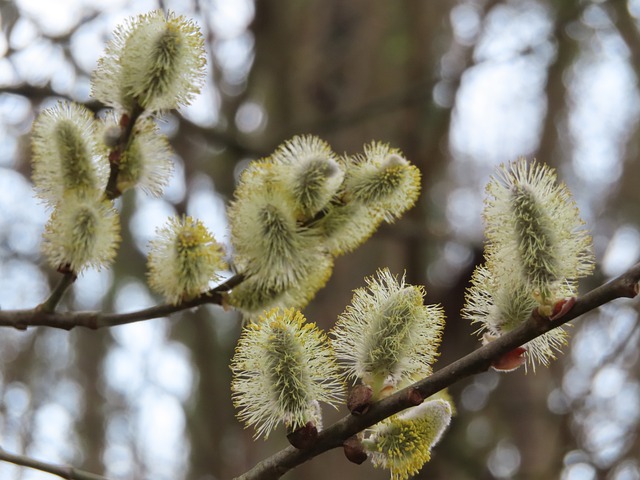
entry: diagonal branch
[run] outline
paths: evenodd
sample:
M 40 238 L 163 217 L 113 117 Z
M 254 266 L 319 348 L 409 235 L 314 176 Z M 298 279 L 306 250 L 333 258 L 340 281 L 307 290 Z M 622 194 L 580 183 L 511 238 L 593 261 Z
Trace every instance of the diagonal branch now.
M 504 335 L 473 352 L 463 357 L 410 386 L 372 405 L 367 413 L 359 416 L 351 415 L 346 416 L 319 433 L 316 443 L 310 449 L 300 450 L 291 446 L 280 451 L 259 463 L 236 480 L 269 480 L 279 478 L 289 470 L 315 457 L 328 450 L 341 446 L 344 441 L 361 431 L 390 416 L 416 404 L 416 398 L 424 399 L 465 378 L 487 370 L 495 360 L 514 349 L 551 330 L 615 299 L 624 297 L 633 298 L 638 294 L 638 283 L 640 279 L 640 262 L 622 275 L 582 296 L 566 314 L 557 320 L 551 321 L 534 312 L 526 323 L 517 329 Z
M 10 453 L 0 448 L 0 460 L 52 474 L 67 480 L 109 480 L 102 476 L 81 470 L 68 466 L 53 464 L 40 461 L 27 457 Z

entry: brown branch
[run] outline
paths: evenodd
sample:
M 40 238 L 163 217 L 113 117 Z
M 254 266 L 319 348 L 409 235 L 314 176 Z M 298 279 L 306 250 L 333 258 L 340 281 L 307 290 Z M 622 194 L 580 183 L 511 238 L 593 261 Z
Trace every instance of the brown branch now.
M 551 330 L 615 299 L 624 297 L 633 298 L 639 293 L 637 286 L 640 279 L 640 262 L 625 273 L 610 282 L 591 291 L 578 299 L 572 309 L 562 317 L 554 321 L 543 318 L 536 313 L 532 314 L 528 321 L 519 328 L 503 336 L 437 371 L 431 375 L 371 406 L 367 413 L 359 416 L 351 415 L 346 416 L 319 433 L 316 443 L 310 449 L 300 450 L 291 446 L 282 450 L 259 463 L 235 480 L 258 480 L 277 479 L 291 469 L 317 456 L 326 451 L 340 446 L 350 437 L 384 419 L 414 405 L 416 394 L 424 399 L 465 378 L 487 370 L 494 361 L 514 349 Z
M 57 286 L 52 291 L 47 299 L 35 309 L 42 312 L 53 312 L 67 289 L 77 278 L 73 272 L 64 272 L 64 273 Z
M 10 453 L 0 448 L 0 460 L 52 474 L 67 480 L 108 480 L 107 478 L 96 474 L 77 469 L 73 467 L 48 463 L 40 461 L 27 457 Z
M 244 275 L 236 274 L 222 284 L 195 298 L 176 305 L 168 304 L 163 304 L 128 313 L 104 313 L 97 311 L 64 312 L 44 311 L 39 307 L 33 309 L 15 310 L 0 310 L 0 327 L 11 327 L 25 331 L 29 327 L 44 326 L 66 330 L 70 330 L 76 327 L 81 327 L 94 330 L 143 321 L 166 316 L 206 304 L 212 304 L 223 305 L 224 298 L 223 293 L 231 289 L 243 281 Z

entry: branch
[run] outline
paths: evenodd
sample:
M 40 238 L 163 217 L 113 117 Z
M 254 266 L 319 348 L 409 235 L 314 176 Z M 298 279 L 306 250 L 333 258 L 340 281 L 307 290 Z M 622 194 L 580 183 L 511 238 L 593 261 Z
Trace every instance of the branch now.
M 64 294 L 66 290 L 77 278 L 75 274 L 71 272 L 66 272 L 60 280 L 57 286 L 53 290 L 47 299 L 43 303 L 39 305 L 36 309 L 42 312 L 53 312 Z
M 66 330 L 70 330 L 76 327 L 82 327 L 94 330 L 122 325 L 162 317 L 186 310 L 205 304 L 211 304 L 224 305 L 223 292 L 230 290 L 244 280 L 244 275 L 236 274 L 220 285 L 191 300 L 176 305 L 170 304 L 163 304 L 128 313 L 104 313 L 97 311 L 59 312 L 44 311 L 39 307 L 32 309 L 0 311 L 0 327 L 11 327 L 21 330 L 25 330 L 29 327 L 44 326 Z
M 43 462 L 27 457 L 10 453 L 0 448 L 0 460 L 15 464 L 21 466 L 27 467 L 55 475 L 67 480 L 108 480 L 107 478 L 99 475 L 77 469 L 73 467 L 53 464 Z
M 280 451 L 259 463 L 236 480 L 269 480 L 279 478 L 289 470 L 315 457 L 328 450 L 341 446 L 348 438 L 390 416 L 419 403 L 424 399 L 465 378 L 487 370 L 496 359 L 539 336 L 615 299 L 624 297 L 633 298 L 638 294 L 638 283 L 640 279 L 640 262 L 622 275 L 582 296 L 566 314 L 557 320 L 552 321 L 533 312 L 528 321 L 520 327 L 437 371 L 431 375 L 396 393 L 372 405 L 364 415 L 347 415 L 318 434 L 317 442 L 309 449 L 299 450 L 292 446 Z

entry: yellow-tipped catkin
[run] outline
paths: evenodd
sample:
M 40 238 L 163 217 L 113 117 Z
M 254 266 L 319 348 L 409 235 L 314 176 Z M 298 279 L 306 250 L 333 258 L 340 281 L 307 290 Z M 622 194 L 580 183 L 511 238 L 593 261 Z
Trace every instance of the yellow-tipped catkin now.
M 53 268 L 69 269 L 75 273 L 79 273 L 84 269 L 88 267 L 100 268 L 109 265 L 114 259 L 120 239 L 118 214 L 113 207 L 112 202 L 103 198 L 101 194 L 89 195 L 81 195 L 73 192 L 68 194 L 58 203 L 45 227 L 42 250 Z
M 34 123 L 32 135 L 33 163 L 33 179 L 36 192 L 38 196 L 53 206 L 67 193 L 73 192 L 81 195 L 92 194 L 105 188 L 108 172 L 108 165 L 106 157 L 97 155 L 96 131 L 92 112 L 83 106 L 67 102 L 59 102 L 56 106 L 42 111 Z
M 167 225 L 157 230 L 157 238 L 150 243 L 151 248 L 148 258 L 148 281 L 151 288 L 162 295 L 169 302 L 175 304 L 194 298 L 208 290 L 210 282 L 219 280 L 219 273 L 226 268 L 224 257 L 223 247 L 217 243 L 211 234 L 201 222 L 188 216 L 170 218 Z
M 511 164 L 500 166 L 498 173 L 488 184 L 484 213 L 488 241 L 487 255 L 496 266 L 506 265 L 518 271 L 523 280 L 533 288 L 543 305 L 549 305 L 558 300 L 551 295 L 554 286 L 566 282 L 573 283 L 576 279 L 587 275 L 593 270 L 594 262 L 590 237 L 584 226 L 577 208 L 566 185 L 557 183 L 555 171 L 547 166 L 521 158 Z
M 339 317 L 333 332 L 332 343 L 349 379 L 359 378 L 373 389 L 374 399 L 388 393 L 399 385 L 425 377 L 431 373 L 433 364 L 438 356 L 437 351 L 444 326 L 444 313 L 440 306 L 423 304 L 424 291 L 422 287 L 411 286 L 391 275 L 388 269 L 377 271 L 377 276 L 366 278 L 368 288 L 355 289 L 351 304 Z
M 373 426 L 370 430 L 370 436 L 363 441 L 363 445 L 370 455 L 374 466 L 389 469 L 392 480 L 406 480 L 412 475 L 417 474 L 420 470 L 431 458 L 431 449 L 435 446 L 450 423 L 452 415 L 452 408 L 449 402 L 443 399 L 432 399 L 389 418 Z
M 318 236 L 311 230 L 297 222 L 294 203 L 289 193 L 278 185 L 273 186 L 266 183 L 258 188 L 250 189 L 241 186 L 236 193 L 236 199 L 229 208 L 229 216 L 232 243 L 236 251 L 235 263 L 238 270 L 247 276 L 259 276 L 266 287 L 280 290 L 305 282 L 311 271 L 319 265 L 327 263 L 327 255 Z M 251 172 L 247 172 L 246 176 L 254 177 Z
M 488 341 L 516 328 L 527 320 L 535 308 L 543 315 L 550 315 L 555 304 L 577 294 L 577 279 L 590 273 L 593 268 L 593 257 L 591 240 L 569 191 L 564 184 L 558 184 L 555 171 L 547 166 L 521 158 L 507 165 L 501 165 L 487 186 L 484 214 L 488 242 L 485 254 L 486 264 L 476 269 L 466 296 L 466 304 L 462 312 L 464 317 L 480 325 L 478 332 Z M 556 328 L 524 346 L 527 363 L 535 369 L 536 364 L 547 365 L 566 341 L 567 332 L 560 328 Z
M 325 334 L 312 323 L 306 323 L 303 314 L 293 309 L 272 309 L 257 320 L 246 325 L 238 343 L 231 365 L 233 376 L 231 388 L 234 404 L 239 410 L 238 416 L 246 425 L 256 427 L 256 437 L 263 436 L 267 438 L 272 430 L 281 422 L 291 432 L 311 422 L 321 429 L 321 420 L 318 402 L 325 402 L 334 406 L 343 396 L 343 385 L 338 378 L 338 369 Z
M 200 90 L 204 79 L 205 59 L 204 40 L 199 28 L 195 23 L 183 16 L 177 16 L 171 11 L 165 15 L 161 10 L 130 18 L 117 28 L 92 78 L 92 95 L 107 105 L 129 112 L 139 108 L 150 111 L 171 109 L 188 104 Z
M 391 148 L 387 145 L 375 142 L 364 146 L 364 155 L 357 156 L 348 167 L 344 183 L 345 197 L 348 201 L 360 203 L 369 207 L 387 222 L 391 222 L 415 204 L 420 192 L 420 171 L 404 158 L 399 150 Z

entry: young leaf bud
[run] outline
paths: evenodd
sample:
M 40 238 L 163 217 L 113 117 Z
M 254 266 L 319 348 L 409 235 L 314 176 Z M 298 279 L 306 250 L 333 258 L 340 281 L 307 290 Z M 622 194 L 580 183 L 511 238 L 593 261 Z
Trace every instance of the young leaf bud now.
M 356 434 L 343 442 L 343 449 L 345 456 L 349 461 L 358 465 L 362 464 L 367 460 L 368 456 L 365 450 L 361 440 Z
M 68 269 L 77 274 L 87 267 L 101 268 L 111 263 L 116 255 L 117 247 L 120 241 L 118 215 L 110 201 L 97 194 L 90 196 L 79 195 L 71 191 L 56 206 L 45 228 L 42 249 L 52 267 Z
M 74 103 L 60 102 L 54 107 L 47 109 L 40 113 L 34 124 L 32 136 L 33 160 L 33 179 L 37 195 L 51 205 L 55 205 L 66 192 L 75 192 L 79 194 L 86 194 L 104 189 L 108 173 L 108 164 L 105 157 L 96 156 L 96 134 L 92 112 L 83 106 Z
M 303 314 L 293 309 L 272 309 L 254 322 L 248 323 L 243 330 L 231 365 L 233 376 L 231 389 L 234 405 L 239 409 L 238 418 L 246 424 L 256 428 L 255 436 L 267 438 L 271 432 L 279 423 L 283 423 L 289 432 L 294 432 L 312 422 L 318 431 L 322 428 L 318 402 L 322 401 L 334 406 L 343 396 L 343 386 L 338 379 L 338 369 L 324 333 L 311 323 L 306 323 Z
M 389 469 L 392 480 L 405 480 L 418 473 L 423 466 L 430 460 L 431 449 L 435 446 L 450 423 L 452 415 L 452 408 L 448 401 L 441 399 L 432 399 L 372 426 L 370 437 L 363 441 L 363 445 L 370 455 L 374 466 Z
M 546 166 L 521 158 L 507 166 L 502 165 L 497 176 L 493 177 L 487 187 L 484 215 L 487 227 L 488 253 L 496 264 L 513 264 L 523 279 L 533 289 L 541 305 L 553 305 L 558 299 L 551 295 L 555 285 L 565 282 L 574 282 L 578 278 L 588 275 L 593 270 L 594 262 L 590 238 L 569 191 L 564 184 L 557 184 L 555 171 Z
M 159 10 L 150 13 L 131 18 L 117 28 L 92 78 L 92 96 L 110 106 L 130 112 L 138 108 L 154 111 L 176 108 L 180 105 L 187 105 L 200 90 L 204 79 L 205 57 L 204 40 L 198 26 L 184 17 L 171 12 L 166 15 Z
M 170 218 L 167 225 L 157 230 L 157 238 L 150 242 L 150 252 L 148 258 L 148 282 L 151 288 L 162 295 L 169 302 L 175 304 L 194 298 L 203 293 L 208 289 L 210 283 L 219 280 L 219 272 L 225 268 L 223 247 L 217 243 L 211 234 L 201 222 L 188 216 Z
M 490 364 L 496 371 L 503 372 L 509 372 L 515 370 L 526 363 L 526 353 L 528 349 L 525 347 L 520 346 L 508 352 Z M 485 334 L 482 340 L 487 341 L 491 336 Z
M 345 196 L 347 200 L 363 204 L 374 210 L 381 218 L 388 222 L 392 222 L 408 209 L 414 205 L 420 193 L 420 173 L 418 169 L 407 161 L 397 149 L 392 149 L 387 145 L 375 142 L 364 146 L 364 156 L 358 156 L 352 164 L 348 166 L 345 181 Z
M 296 136 L 279 147 L 271 157 L 271 160 L 281 173 L 279 177 L 284 188 L 290 192 L 295 204 L 300 220 L 308 220 L 325 207 L 340 188 L 344 175 L 343 167 L 339 164 L 335 155 L 327 143 L 315 136 L 308 135 L 306 136 Z
M 391 274 L 387 268 L 377 272 L 377 277 L 366 278 L 368 289 L 356 289 L 350 306 L 340 315 L 333 332 L 333 345 L 337 355 L 342 361 L 348 377 L 362 379 L 363 383 L 372 387 L 374 400 L 388 394 L 401 382 L 421 378 L 430 374 L 432 365 L 438 355 L 437 351 L 444 326 L 444 316 L 441 306 L 423 306 L 424 288 L 404 284 Z

